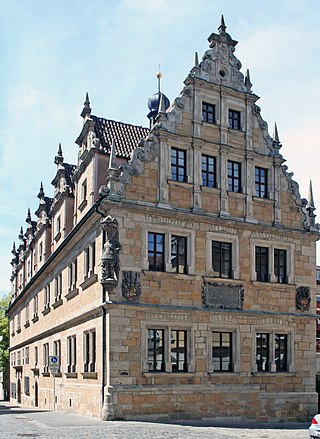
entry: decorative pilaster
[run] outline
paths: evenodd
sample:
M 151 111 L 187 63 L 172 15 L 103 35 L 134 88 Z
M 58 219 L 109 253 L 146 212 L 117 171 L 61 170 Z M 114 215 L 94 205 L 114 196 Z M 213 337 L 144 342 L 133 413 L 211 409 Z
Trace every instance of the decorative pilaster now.
M 219 216 L 225 218 L 226 218 L 230 217 L 228 201 L 227 184 L 227 154 L 222 151 L 221 150 L 220 158 L 221 162 L 220 163 L 220 180 L 221 184 L 220 203 L 220 209 Z
M 254 217 L 253 198 L 254 192 L 254 171 L 253 158 L 248 158 L 247 156 L 246 165 L 246 174 L 244 177 L 245 185 L 246 189 L 245 210 L 245 221 L 251 223 L 256 223 L 258 222 Z

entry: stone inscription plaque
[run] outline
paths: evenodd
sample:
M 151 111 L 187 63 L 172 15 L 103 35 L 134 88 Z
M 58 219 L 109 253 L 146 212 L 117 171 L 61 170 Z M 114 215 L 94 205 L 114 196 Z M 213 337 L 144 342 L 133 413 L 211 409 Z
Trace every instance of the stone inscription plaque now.
M 225 309 L 242 309 L 243 305 L 243 298 L 244 294 L 243 285 L 239 285 L 219 283 L 204 283 L 203 290 L 203 303 L 204 307 L 208 308 Z

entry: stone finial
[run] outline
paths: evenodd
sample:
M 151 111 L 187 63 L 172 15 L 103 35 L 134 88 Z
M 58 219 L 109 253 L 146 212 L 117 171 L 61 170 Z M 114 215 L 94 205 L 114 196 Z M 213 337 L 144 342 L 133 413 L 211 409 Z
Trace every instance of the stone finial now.
M 249 69 L 246 70 L 245 81 L 245 85 L 249 91 L 250 89 L 251 91 L 252 85 L 250 78 L 250 74 Z
M 112 141 L 110 149 L 109 167 L 109 169 L 116 169 L 116 146 L 114 138 L 112 138 Z
M 90 103 L 89 98 L 88 92 L 86 92 L 86 96 L 84 104 L 84 107 L 81 113 L 81 117 L 85 119 L 87 115 L 90 117 L 91 111 Z
M 28 208 L 27 215 L 27 216 L 26 220 L 25 220 L 27 224 L 30 224 L 31 222 L 31 215 L 30 208 Z
M 274 132 L 273 137 L 276 142 L 279 142 L 279 138 L 277 126 L 276 121 L 274 127 Z
M 45 194 L 44 191 L 42 180 L 41 182 L 39 192 L 38 196 L 36 196 L 40 199 L 43 199 Z
M 22 240 L 23 240 L 24 237 L 22 225 L 20 231 L 20 232 L 18 236 L 19 239 Z
M 54 163 L 58 165 L 62 163 L 63 163 L 64 159 L 62 151 L 61 143 L 59 143 L 58 151 L 56 157 L 55 155 Z
M 11 253 L 14 255 L 16 255 L 16 249 L 15 242 L 13 242 L 13 245 Z
M 195 52 L 194 67 L 198 67 L 197 68 L 199 67 L 199 63 L 198 54 L 199 53 Z
M 224 19 L 224 17 L 222 14 L 221 19 L 221 23 L 219 27 L 218 28 L 219 33 L 222 34 L 220 33 L 225 32 L 227 27 L 226 27 Z

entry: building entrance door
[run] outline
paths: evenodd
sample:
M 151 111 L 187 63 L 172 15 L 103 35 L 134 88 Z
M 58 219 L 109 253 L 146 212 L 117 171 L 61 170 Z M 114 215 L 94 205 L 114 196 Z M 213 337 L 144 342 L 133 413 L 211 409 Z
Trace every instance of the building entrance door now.
M 17 383 L 17 402 L 20 403 L 21 403 L 21 382 L 20 378 L 18 378 Z
M 38 407 L 38 383 L 39 382 L 35 381 L 35 387 L 34 385 L 35 393 L 35 407 Z

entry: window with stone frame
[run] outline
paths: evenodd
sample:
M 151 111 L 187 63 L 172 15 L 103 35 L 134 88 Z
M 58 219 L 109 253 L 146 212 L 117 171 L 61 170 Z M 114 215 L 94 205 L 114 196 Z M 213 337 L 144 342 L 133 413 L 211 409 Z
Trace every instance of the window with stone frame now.
M 38 294 L 36 294 L 33 299 L 33 319 L 36 319 L 38 316 Z
M 241 191 L 241 163 L 239 162 L 228 160 L 227 165 L 228 185 L 228 191 L 231 192 L 240 193 Z
M 206 155 L 202 155 L 202 164 L 201 162 L 202 170 L 202 186 L 214 188 L 212 187 L 216 187 L 216 157 L 214 157 Z
M 274 248 L 274 274 L 276 278 L 276 282 L 281 283 L 287 283 L 287 250 Z
M 215 124 L 216 120 L 215 113 L 215 105 L 209 103 L 203 102 L 202 103 L 202 121 L 207 123 L 214 124 Z
M 30 357 L 30 349 L 31 348 L 27 347 L 25 349 L 25 364 L 28 365 L 29 365 Z
M 237 130 L 241 130 L 241 112 L 236 110 L 230 109 L 229 110 L 229 128 L 235 129 Z
M 257 371 L 260 372 L 268 372 L 270 369 L 270 361 L 269 357 L 270 347 L 270 338 L 269 333 L 257 333 L 256 336 L 256 359 Z
M 44 291 L 44 310 L 46 310 L 50 308 L 50 283 L 49 283 L 45 286 Z
M 164 329 L 148 329 L 148 360 L 149 372 L 162 372 L 165 370 L 164 353 Z
M 187 330 L 171 330 L 171 335 L 170 356 L 171 360 L 172 372 L 188 372 L 187 353 Z
M 187 180 L 187 171 L 186 156 L 186 152 L 187 151 L 176 148 L 171 148 L 171 176 L 172 180 L 180 182 L 186 182 Z
M 182 236 L 178 236 L 172 235 L 171 238 L 171 271 L 178 273 L 185 274 L 188 272 L 187 259 L 187 237 Z
M 212 364 L 214 372 L 233 372 L 233 332 L 221 332 L 214 331 L 212 334 Z
M 212 241 L 212 269 L 214 277 L 223 278 L 232 278 L 232 243 L 226 242 Z
M 96 250 L 95 245 L 95 241 L 91 242 L 86 248 L 84 252 L 84 278 L 85 280 L 91 277 L 95 272 L 95 259 L 96 261 L 95 252 Z
M 72 335 L 72 336 L 67 337 L 67 372 L 70 373 L 75 373 L 77 368 L 77 352 L 76 339 L 76 335 Z
M 154 271 L 165 271 L 165 235 L 162 233 L 148 232 L 148 254 L 149 270 Z
M 268 198 L 268 170 L 264 168 L 259 167 L 255 167 L 255 194 L 257 197 L 264 198 Z
M 34 367 L 36 368 L 38 365 L 38 348 L 36 345 L 34 348 Z
M 289 334 L 275 332 L 256 332 L 256 372 L 289 372 L 290 367 L 289 350 Z
M 17 315 L 17 333 L 21 332 L 21 312 L 18 312 Z
M 190 331 L 185 329 L 170 329 L 169 327 L 163 328 L 147 328 L 147 359 L 148 369 L 144 372 L 166 372 L 179 373 L 188 372 L 188 357 L 189 335 Z
M 40 242 L 39 245 L 39 262 L 41 262 L 43 257 L 43 242 Z
M 94 329 L 86 331 L 85 331 L 83 335 L 83 362 L 84 364 L 83 369 L 85 373 L 95 372 L 96 370 L 96 333 Z
M 43 346 L 43 373 L 49 373 L 49 343 L 44 343 Z
M 76 288 L 77 280 L 77 260 L 76 258 L 69 264 L 68 271 L 68 290 L 69 292 L 75 289 Z
M 29 325 L 30 313 L 30 303 L 29 301 L 26 305 L 25 310 L 25 321 L 24 325 L 27 326 Z
M 54 284 L 54 301 L 55 303 L 60 301 L 62 297 L 62 272 L 55 277 Z
M 265 247 L 256 246 L 255 251 L 255 262 L 256 276 L 256 280 L 262 282 L 269 282 L 269 248 Z

